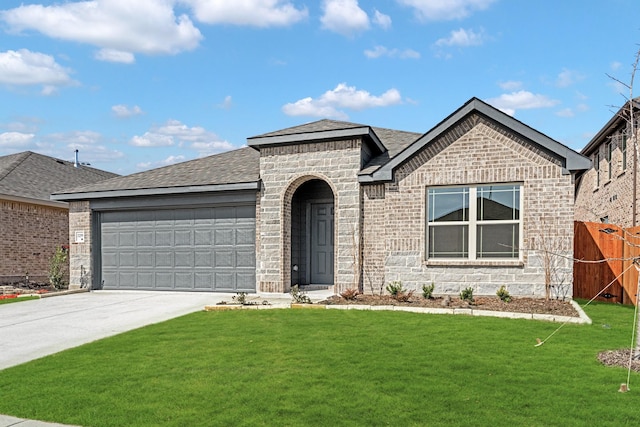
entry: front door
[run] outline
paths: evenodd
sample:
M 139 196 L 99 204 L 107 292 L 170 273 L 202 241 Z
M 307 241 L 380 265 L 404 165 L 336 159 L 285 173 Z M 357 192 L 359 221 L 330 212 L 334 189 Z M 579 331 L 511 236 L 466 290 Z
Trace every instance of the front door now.
M 334 271 L 334 207 L 333 203 L 311 203 L 311 249 L 310 254 L 311 278 L 311 284 L 324 284 L 333 285 Z

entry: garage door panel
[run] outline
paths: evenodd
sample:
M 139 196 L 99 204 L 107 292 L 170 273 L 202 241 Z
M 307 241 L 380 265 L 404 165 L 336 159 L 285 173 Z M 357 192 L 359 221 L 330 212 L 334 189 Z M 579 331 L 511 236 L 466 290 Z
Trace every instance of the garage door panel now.
M 176 230 L 174 233 L 174 244 L 176 247 L 185 246 L 192 246 L 192 230 Z
M 211 251 L 196 251 L 194 259 L 194 266 L 199 268 L 204 267 L 213 267 L 213 255 Z
M 175 268 L 194 268 L 193 256 L 193 252 L 184 252 L 175 252 Z
M 159 268 L 173 268 L 174 265 L 173 258 L 174 253 L 167 251 L 156 252 L 155 262 L 155 266 Z
M 101 213 L 102 277 L 105 289 L 140 289 L 232 292 L 239 290 L 250 292 L 255 291 L 255 206 L 228 207 L 115 212 Z
M 214 275 L 215 279 L 215 285 L 216 289 L 220 290 L 233 291 L 235 287 L 234 284 L 234 273 L 230 271 L 226 271 L 220 272 L 216 271 Z
M 237 250 L 236 253 L 236 268 L 240 268 L 244 267 L 249 268 L 255 268 L 255 253 L 252 251 L 245 251 Z
M 207 229 L 203 230 L 197 229 L 194 232 L 194 242 L 196 246 L 211 246 L 213 242 L 212 235 L 212 231 Z
M 146 231 L 137 231 L 136 234 L 136 247 L 153 247 L 154 245 L 154 232 L 150 230 Z
M 216 250 L 214 258 L 215 261 L 214 266 L 217 268 L 233 268 L 233 255 L 232 251 L 228 251 Z
M 193 288 L 194 276 L 193 272 L 176 272 L 174 277 L 175 281 L 175 290 L 189 290 Z
M 173 230 L 167 230 L 165 231 L 155 231 L 155 247 L 173 247 Z
M 247 290 L 251 291 L 255 289 L 255 272 L 237 272 L 236 275 L 236 286 L 238 290 L 243 291 Z
M 248 245 L 255 246 L 255 230 L 247 228 L 241 228 L 236 230 L 236 245 Z
M 233 245 L 234 241 L 234 229 L 221 228 L 223 229 L 218 229 L 214 230 L 214 246 L 229 246 Z
M 169 290 L 173 289 L 174 281 L 174 274 L 171 272 L 156 272 L 154 276 L 155 284 L 155 288 L 161 290 Z

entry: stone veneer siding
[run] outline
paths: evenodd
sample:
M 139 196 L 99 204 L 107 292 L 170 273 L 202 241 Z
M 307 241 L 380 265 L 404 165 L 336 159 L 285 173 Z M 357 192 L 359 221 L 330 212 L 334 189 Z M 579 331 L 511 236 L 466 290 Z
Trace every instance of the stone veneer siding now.
M 69 216 L 70 265 L 70 274 L 69 289 L 78 289 L 83 285 L 88 286 L 92 286 L 92 243 L 93 239 L 92 232 L 92 214 L 89 201 L 74 201 L 70 203 Z M 75 243 L 75 231 L 84 231 L 84 243 Z
M 260 174 L 263 186 L 257 214 L 259 231 L 257 253 L 257 290 L 263 292 L 286 292 L 291 289 L 291 202 L 296 190 L 305 182 L 312 179 L 322 179 L 332 188 L 334 199 L 334 291 L 339 292 L 348 288 L 359 287 L 360 276 L 357 264 L 360 254 L 359 240 L 360 226 L 360 188 L 357 177 L 361 165 L 362 145 L 361 139 L 316 142 L 273 147 L 261 147 L 260 152 Z
M 50 261 L 54 254 L 57 247 L 68 245 L 68 212 L 66 208 L 60 208 L 7 200 L 0 200 L 0 260 L 0 284 L 11 283 L 24 280 L 27 272 L 31 281 L 48 282 L 48 273 Z
M 626 165 L 623 165 L 622 140 L 622 135 L 619 129 L 607 139 L 612 145 L 611 164 L 607 161 L 606 143 L 601 144 L 591 155 L 591 159 L 594 163 L 594 167 L 585 172 L 580 179 L 576 191 L 576 202 L 575 217 L 576 221 L 595 222 L 600 222 L 604 220 L 622 227 L 633 227 L 633 185 L 634 175 L 633 166 L 634 150 L 629 137 L 627 141 L 627 152 Z M 640 224 L 640 206 L 636 213 L 636 225 Z M 596 153 L 599 161 L 599 171 L 595 169 Z M 611 167 L 611 179 L 609 172 Z M 600 178 L 598 183 L 598 173 Z
M 574 189 L 572 175 L 563 175 L 559 162 L 531 144 L 483 118 L 474 115 L 450 130 L 429 145 L 396 171 L 394 181 L 389 183 L 363 186 L 363 287 L 366 292 L 379 292 L 387 283 L 400 279 L 406 287 L 420 293 L 423 284 L 435 283 L 435 293 L 458 295 L 463 288 L 472 287 L 476 295 L 493 295 L 504 284 L 512 295 L 543 297 L 545 293 L 544 276 L 540 240 L 544 237 L 558 254 L 571 256 L 573 245 L 573 213 Z M 426 190 L 430 186 L 473 185 L 492 183 L 522 183 L 523 212 L 522 260 L 505 261 L 493 260 L 464 261 L 426 260 Z M 572 296 L 572 263 L 557 256 L 554 261 L 559 262 L 558 274 L 562 275 L 564 291 L 568 296 Z

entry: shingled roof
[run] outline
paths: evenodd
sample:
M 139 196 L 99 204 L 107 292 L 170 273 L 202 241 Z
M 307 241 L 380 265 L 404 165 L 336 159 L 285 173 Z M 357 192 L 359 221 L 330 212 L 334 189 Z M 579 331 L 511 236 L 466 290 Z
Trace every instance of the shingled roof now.
M 64 189 L 101 181 L 118 176 L 117 174 L 85 166 L 73 167 L 75 163 L 27 151 L 0 157 L 0 198 L 4 195 L 46 201 L 50 201 L 50 194 Z
M 68 200 L 101 197 L 128 196 L 158 194 L 163 194 L 220 190 L 226 188 L 232 189 L 253 188 L 257 189 L 257 184 L 259 180 L 259 153 L 251 148 L 246 147 L 223 153 L 116 178 L 111 179 L 98 183 L 58 192 L 53 195 L 53 200 Z

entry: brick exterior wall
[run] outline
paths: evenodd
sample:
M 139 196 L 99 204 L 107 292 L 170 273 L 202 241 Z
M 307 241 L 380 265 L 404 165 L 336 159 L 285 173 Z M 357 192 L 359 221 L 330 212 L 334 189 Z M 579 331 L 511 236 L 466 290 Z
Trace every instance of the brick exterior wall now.
M 69 222 L 70 260 L 70 270 L 69 289 L 77 289 L 83 286 L 90 286 L 92 283 L 92 243 L 93 239 L 92 232 L 92 213 L 90 209 L 90 203 L 87 201 L 72 201 L 69 207 Z M 84 232 L 84 243 L 79 243 L 75 242 L 75 235 L 76 231 L 80 231 Z
M 0 261 L 0 284 L 11 283 L 24 280 L 27 272 L 31 281 L 48 282 L 49 263 L 58 246 L 68 245 L 68 210 L 64 208 L 53 207 L 8 200 L 0 200 Z
M 263 292 L 286 292 L 290 290 L 291 282 L 291 202 L 296 190 L 304 183 L 312 179 L 321 179 L 331 187 L 334 195 L 334 291 L 339 292 L 350 287 L 359 287 L 359 272 L 353 261 L 358 258 L 360 253 L 359 243 L 360 223 L 360 188 L 357 177 L 361 166 L 362 144 L 360 139 L 349 140 L 307 143 L 275 147 L 263 147 L 260 151 L 260 174 L 263 186 L 257 217 L 259 221 L 259 230 L 257 254 L 257 290 Z
M 634 156 L 630 138 L 627 139 L 626 162 L 623 163 L 623 140 L 620 128 L 607 137 L 607 142 L 600 144 L 590 156 L 594 166 L 582 175 L 578 182 L 576 193 L 575 219 L 579 221 L 592 222 L 607 222 L 624 227 L 633 227 L 633 184 L 634 180 L 633 161 Z M 607 143 L 611 144 L 611 162 L 607 161 L 608 148 Z M 640 223 L 640 212 L 636 212 L 636 225 Z M 598 164 L 596 170 L 596 160 Z
M 398 169 L 393 182 L 363 187 L 363 252 L 364 280 L 363 287 L 366 292 L 377 292 L 391 281 L 401 280 L 406 288 L 420 291 L 423 284 L 434 283 L 436 294 L 457 294 L 466 287 L 472 287 L 477 295 L 493 295 L 500 286 L 505 285 L 511 294 L 541 297 L 545 295 L 544 274 L 541 248 L 543 239 L 559 254 L 571 256 L 573 244 L 573 215 L 574 185 L 572 175 L 563 175 L 560 163 L 526 141 L 477 116 L 472 116 L 447 132 Z M 522 261 L 463 261 L 426 260 L 426 194 L 428 186 L 492 184 L 490 183 L 522 183 L 523 213 L 523 256 Z M 570 261 L 558 257 L 553 260 L 560 263 L 557 273 L 564 279 L 562 290 L 572 296 L 572 266 Z

